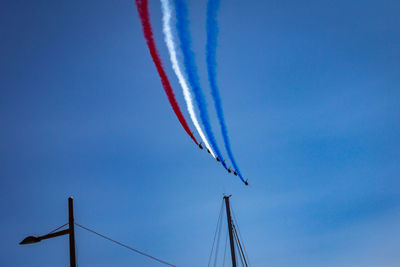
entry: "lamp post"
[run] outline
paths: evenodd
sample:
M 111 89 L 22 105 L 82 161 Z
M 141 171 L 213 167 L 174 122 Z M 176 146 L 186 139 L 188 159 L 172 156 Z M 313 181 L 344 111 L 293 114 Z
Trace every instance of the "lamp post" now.
M 18 244 L 23 245 L 30 244 L 39 242 L 42 240 L 51 238 L 63 235 L 69 234 L 69 238 L 70 260 L 70 267 L 76 267 L 75 243 L 74 230 L 74 226 L 73 205 L 73 198 L 69 196 L 68 201 L 69 218 L 68 225 L 69 225 L 68 229 L 63 230 L 45 235 L 41 236 L 29 236 L 27 237 Z

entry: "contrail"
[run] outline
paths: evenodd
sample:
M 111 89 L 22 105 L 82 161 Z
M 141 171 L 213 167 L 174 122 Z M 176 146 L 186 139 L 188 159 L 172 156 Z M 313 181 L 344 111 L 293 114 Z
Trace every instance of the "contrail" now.
M 207 7 L 207 12 L 206 27 L 207 31 L 206 52 L 206 56 L 208 76 L 209 83 L 214 103 L 224 142 L 227 153 L 238 175 L 243 182 L 245 181 L 237 165 L 232 152 L 228 135 L 227 128 L 225 123 L 221 100 L 216 80 L 216 57 L 217 37 L 218 33 L 217 22 L 217 12 L 219 7 L 220 1 L 218 0 L 208 0 Z
M 177 57 L 176 47 L 171 28 L 171 16 L 172 12 L 169 0 L 161 0 L 163 16 L 163 29 L 165 40 L 169 53 L 173 69 L 175 73 L 182 88 L 184 97 L 187 107 L 189 113 L 195 127 L 206 147 L 214 158 L 216 157 L 207 140 L 200 126 L 195 113 L 193 105 L 192 98 L 187 82 L 182 73 Z
M 184 58 L 183 62 L 186 70 L 189 82 L 194 93 L 195 99 L 199 109 L 200 117 L 208 138 L 215 153 L 220 160 L 225 169 L 227 168 L 216 142 L 209 119 L 206 103 L 203 93 L 201 89 L 198 75 L 193 53 L 190 46 L 191 40 L 188 27 L 187 8 L 183 0 L 174 0 L 176 10 L 177 24 L 177 31 L 180 42 L 180 44 Z
M 164 89 L 167 95 L 169 101 L 178 119 L 183 127 L 187 133 L 198 146 L 198 143 L 190 129 L 179 107 L 174 94 L 171 86 L 165 71 L 163 67 L 161 59 L 157 50 L 153 36 L 153 34 L 148 7 L 148 0 L 135 0 L 137 8 L 141 22 L 144 36 L 150 53 L 159 75 Z

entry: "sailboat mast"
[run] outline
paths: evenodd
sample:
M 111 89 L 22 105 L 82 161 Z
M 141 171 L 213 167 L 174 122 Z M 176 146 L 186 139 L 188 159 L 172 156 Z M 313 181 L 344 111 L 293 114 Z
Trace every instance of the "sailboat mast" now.
M 229 235 L 231 252 L 232 264 L 233 267 L 236 267 L 236 258 L 235 253 L 234 240 L 232 222 L 230 208 L 229 201 L 229 197 L 231 196 L 224 196 L 225 203 L 226 209 L 227 219 Z

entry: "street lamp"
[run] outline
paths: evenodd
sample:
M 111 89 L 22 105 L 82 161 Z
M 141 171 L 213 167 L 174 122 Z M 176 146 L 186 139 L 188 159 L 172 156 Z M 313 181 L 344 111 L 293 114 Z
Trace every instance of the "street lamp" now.
M 74 226 L 73 205 L 73 198 L 69 196 L 68 201 L 69 218 L 68 225 L 69 225 L 68 229 L 63 230 L 45 235 L 41 236 L 29 236 L 27 237 L 18 244 L 22 245 L 31 244 L 40 242 L 42 240 L 51 238 L 67 234 L 69 234 L 69 238 L 70 258 L 70 267 L 76 267 L 75 243 L 74 230 Z

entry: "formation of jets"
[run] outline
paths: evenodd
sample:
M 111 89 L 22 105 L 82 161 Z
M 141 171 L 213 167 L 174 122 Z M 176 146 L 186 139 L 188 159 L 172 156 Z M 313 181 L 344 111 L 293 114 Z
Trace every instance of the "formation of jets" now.
M 236 170 L 231 169 L 231 167 L 230 167 L 228 168 L 227 169 L 228 173 L 232 173 L 232 171 L 234 175 L 237 176 L 238 174 Z M 198 143 L 200 144 L 198 145 L 200 149 L 203 149 L 203 145 L 202 143 Z M 218 157 L 214 158 L 218 161 L 216 162 L 221 162 L 221 161 Z M 247 187 L 248 185 L 248 180 L 247 180 L 244 182 Z M 209 149 L 207 148 L 206 148 L 208 153 L 211 154 Z M 224 161 L 221 163 L 225 166 L 226 166 L 225 161 Z

